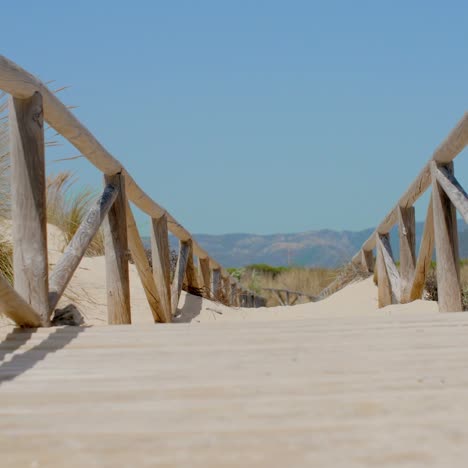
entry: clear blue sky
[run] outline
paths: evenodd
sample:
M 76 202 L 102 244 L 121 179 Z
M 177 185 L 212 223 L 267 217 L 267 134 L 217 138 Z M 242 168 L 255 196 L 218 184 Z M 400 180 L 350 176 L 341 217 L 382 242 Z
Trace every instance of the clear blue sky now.
M 251 232 L 256 233 L 292 232 L 326 228 L 355 230 L 373 226 L 383 218 L 468 107 L 468 3 L 464 1 L 332 1 L 219 1 L 55 1 L 44 0 L 2 3 L 2 53 L 44 80 L 56 79 L 54 86 L 73 86 L 61 95 L 64 102 L 80 106 L 75 112 L 104 145 L 127 167 L 142 187 L 193 233 Z M 101 178 L 87 161 L 48 166 L 50 171 L 74 167 L 82 181 L 98 186 Z M 468 188 L 468 163 L 463 158 L 457 163 L 459 177 Z M 53 156 L 72 156 L 77 153 L 64 145 Z M 143 229 L 149 225 L 139 217 Z

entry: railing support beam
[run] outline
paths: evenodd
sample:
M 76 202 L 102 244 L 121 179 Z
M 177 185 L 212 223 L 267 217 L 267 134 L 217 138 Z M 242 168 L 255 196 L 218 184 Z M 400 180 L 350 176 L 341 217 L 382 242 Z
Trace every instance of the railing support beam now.
M 45 155 L 42 95 L 36 92 L 30 97 L 22 99 L 10 97 L 9 102 L 11 161 L 12 221 L 12 233 L 14 248 L 13 261 L 15 289 L 32 308 L 38 312 L 43 326 L 50 326 L 48 277 L 47 226 L 46 203 Z

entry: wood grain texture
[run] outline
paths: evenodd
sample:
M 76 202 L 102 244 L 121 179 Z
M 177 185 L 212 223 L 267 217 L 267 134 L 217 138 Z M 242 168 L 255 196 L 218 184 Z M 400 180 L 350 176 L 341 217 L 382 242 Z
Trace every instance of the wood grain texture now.
M 455 207 L 441 186 L 437 179 L 437 165 L 434 161 L 431 168 L 433 177 L 432 189 L 433 187 L 432 196 L 434 216 L 434 231 L 437 265 L 437 278 L 439 310 L 442 312 L 454 312 L 463 310 L 461 301 L 460 278 L 460 270 L 458 248 L 458 238 Z M 452 166 L 447 166 L 447 169 L 451 172 Z
M 429 201 L 429 203 L 423 232 L 417 261 L 410 294 L 410 301 L 422 299 L 427 275 L 430 269 L 434 246 L 434 233 L 433 208 L 432 196 Z
M 107 185 L 102 194 L 89 210 L 81 224 L 59 260 L 55 266 L 49 278 L 49 306 L 52 313 L 65 290 L 92 240 L 97 233 L 105 217 L 118 195 L 118 188 L 112 185 Z
M 468 401 L 466 397 L 468 348 L 468 314 L 400 313 L 363 314 L 349 309 L 347 314 L 310 315 L 310 319 L 266 322 L 167 325 L 44 329 L 33 333 L 2 328 L 0 353 L 7 356 L 0 370 L 1 386 L 0 449 L 4 468 L 118 468 L 149 467 L 180 468 L 462 468 L 468 464 Z
M 188 262 L 188 258 L 191 253 L 190 244 L 187 242 L 179 241 L 179 250 L 177 262 L 171 290 L 171 310 L 173 317 L 176 313 L 179 300 L 182 289 L 184 278 L 185 278 L 186 268 Z
M 130 324 L 131 322 L 128 250 L 126 213 L 127 202 L 125 192 L 125 183 L 122 174 L 117 174 L 110 176 L 104 175 L 104 186 L 111 185 L 117 188 L 118 194 L 115 200 L 104 219 L 103 226 L 105 249 L 106 281 L 108 320 L 108 325 L 125 324 Z
M 373 254 L 372 250 L 368 251 L 364 250 L 361 249 L 361 260 L 360 262 L 364 270 L 370 273 L 374 271 L 374 261 Z
M 187 262 L 185 276 L 188 288 L 201 289 L 199 279 L 199 275 L 194 263 L 193 252 L 193 242 L 191 238 L 187 242 L 188 248 L 189 250 L 187 256 Z
M 129 203 L 127 201 L 126 208 L 127 232 L 129 249 L 134 262 L 148 302 L 154 321 L 164 323 L 166 318 L 160 302 L 159 295 L 155 283 L 152 270 L 149 263 L 143 243 L 139 234 L 137 226 Z
M 416 262 L 416 235 L 415 212 L 414 207 L 398 207 L 399 230 L 400 250 L 400 266 L 401 292 L 400 303 L 406 303 L 410 301 L 411 292 Z
M 378 253 L 377 269 L 378 271 L 378 301 L 379 307 L 384 307 L 388 305 L 398 303 L 400 300 L 400 281 L 399 274 L 394 261 L 388 234 L 380 234 L 377 241 Z
M 44 117 L 47 123 L 79 150 L 95 167 L 105 174 L 112 175 L 120 172 L 125 177 L 127 198 L 151 217 L 156 219 L 166 214 L 169 231 L 181 240 L 188 240 L 192 235 L 166 210 L 149 197 L 139 186 L 120 162 L 108 152 L 105 148 L 94 136 L 72 113 L 45 84 L 10 60 L 0 54 L 0 89 L 20 99 L 30 98 L 38 90 L 42 95 L 43 99 Z M 209 258 L 211 268 L 222 268 L 217 261 L 209 257 L 207 252 L 194 241 L 193 246 L 194 254 L 201 258 Z
M 153 273 L 154 280 L 160 301 L 164 320 L 167 323 L 172 321 L 171 294 L 171 281 L 170 258 L 170 253 L 168 233 L 167 222 L 167 217 L 164 215 L 157 219 L 152 218 L 151 241 Z
M 220 269 L 213 269 L 211 275 L 212 279 L 212 283 L 211 288 L 212 294 L 215 299 L 215 300 L 219 298 L 219 296 L 221 288 L 221 273 Z
M 47 225 L 46 198 L 44 129 L 43 120 L 43 105 L 41 95 L 36 91 L 32 96 L 25 98 L 9 97 L 9 105 L 11 172 L 12 233 L 14 249 L 13 261 L 15 290 L 40 314 L 44 326 L 50 325 L 50 315 L 48 297 L 49 288 L 48 283 Z
M 199 258 L 198 261 L 199 265 L 200 281 L 204 290 L 205 296 L 208 298 L 212 297 L 211 292 L 211 273 L 210 264 L 208 259 Z
M 468 223 L 468 195 L 453 174 L 447 168 L 442 166 L 434 169 L 437 180 L 440 185 L 448 197 L 464 219 L 465 223 Z
M 12 320 L 20 327 L 40 327 L 42 324 L 42 318 L 40 314 L 34 310 L 32 306 L 23 299 L 13 288 L 4 277 L 0 273 L 0 313 Z

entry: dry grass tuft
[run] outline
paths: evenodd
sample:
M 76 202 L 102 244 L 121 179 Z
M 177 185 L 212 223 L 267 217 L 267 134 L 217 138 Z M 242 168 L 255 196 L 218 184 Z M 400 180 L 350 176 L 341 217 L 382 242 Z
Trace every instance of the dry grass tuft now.
M 74 189 L 76 179 L 73 173 L 69 172 L 62 172 L 58 174 L 47 177 L 47 212 L 48 222 L 60 228 L 64 233 L 67 243 L 71 240 L 78 228 L 85 218 L 86 215 L 97 195 L 94 190 L 85 187 L 76 192 Z M 87 256 L 98 256 L 104 254 L 104 239 L 101 231 L 99 231 L 91 243 L 86 253 Z
M 240 271 L 240 283 L 246 288 L 253 291 L 262 296 L 266 299 L 268 307 L 279 305 L 279 301 L 273 292 L 264 290 L 263 288 L 284 289 L 300 292 L 312 296 L 316 296 L 335 279 L 337 273 L 336 270 L 321 268 L 304 268 L 298 267 L 284 268 L 277 272 L 273 271 L 268 271 L 264 269 L 260 271 L 255 269 L 246 267 Z M 311 301 L 305 297 L 301 297 L 297 303 L 308 302 Z

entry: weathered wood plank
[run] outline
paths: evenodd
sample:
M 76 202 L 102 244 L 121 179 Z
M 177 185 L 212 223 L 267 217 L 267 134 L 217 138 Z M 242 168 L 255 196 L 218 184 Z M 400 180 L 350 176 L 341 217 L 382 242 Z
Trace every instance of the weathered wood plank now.
M 45 155 L 43 113 L 43 103 L 41 94 L 34 92 L 31 97 L 21 98 L 9 97 L 11 172 L 12 233 L 14 248 L 13 261 L 15 290 L 40 314 L 43 326 L 50 326 L 50 317 L 48 297 L 48 264 L 47 241 L 46 189 L 45 174 Z
M 158 291 L 153 277 L 153 273 L 148 260 L 143 243 L 139 234 L 132 210 L 127 201 L 126 208 L 127 229 L 129 249 L 134 262 L 144 290 L 154 321 L 164 323 L 166 319 L 159 297 Z
M 32 306 L 25 301 L 13 288 L 4 277 L 0 273 L 0 313 L 14 321 L 18 326 L 25 327 L 40 327 L 42 324 L 42 318 L 40 314 L 34 310 Z
M 171 291 L 171 309 L 173 317 L 176 313 L 186 271 L 189 254 L 191 255 L 191 252 L 189 243 L 184 241 L 179 241 L 179 251 L 178 258 Z
M 361 264 L 365 271 L 369 272 L 370 273 L 374 271 L 374 261 L 373 254 L 372 250 L 368 251 L 361 249 Z
M 410 301 L 421 299 L 423 295 L 426 278 L 430 268 L 433 253 L 434 243 L 434 233 L 433 210 L 433 205 L 432 198 L 431 196 L 429 203 L 420 247 L 410 294 Z
M 105 185 L 112 185 L 117 188 L 118 194 L 115 200 L 104 219 L 103 226 L 105 247 L 107 300 L 108 320 L 108 324 L 130 324 L 131 320 L 128 254 L 127 226 L 126 219 L 126 206 L 125 183 L 122 174 L 116 174 L 111 176 L 105 175 L 104 178 Z
M 228 277 L 223 277 L 222 281 L 223 283 L 223 290 L 224 296 L 229 306 L 230 305 L 232 304 L 231 299 L 231 279 L 228 275 Z
M 213 269 L 212 272 L 212 285 L 211 290 L 212 288 L 212 294 L 215 300 L 219 299 L 219 295 L 221 287 L 221 270 L 219 269 Z
M 398 207 L 399 230 L 400 248 L 400 275 L 401 293 L 400 302 L 405 303 L 409 302 L 414 274 L 416 261 L 415 257 L 416 241 L 415 211 L 414 207 Z
M 200 281 L 203 288 L 205 296 L 208 298 L 212 297 L 211 292 L 211 272 L 209 259 L 205 258 L 198 258 L 199 265 Z
M 236 283 L 232 281 L 231 286 L 231 306 L 236 307 L 240 306 L 239 305 L 238 298 L 238 288 Z
M 378 253 L 377 257 L 378 285 L 378 299 L 379 307 L 384 307 L 387 305 L 398 303 L 400 299 L 400 281 L 398 271 L 394 262 L 388 234 L 380 234 L 377 241 Z
M 152 219 L 151 241 L 153 273 L 154 280 L 160 301 L 164 322 L 172 322 L 171 291 L 170 249 L 169 244 L 167 222 L 167 217 L 164 215 L 157 219 Z
M 193 288 L 199 290 L 200 289 L 200 285 L 197 271 L 195 267 L 193 256 L 193 242 L 190 238 L 187 242 L 189 250 L 187 256 L 187 263 L 186 268 L 185 277 L 189 290 Z
M 92 240 L 97 233 L 105 217 L 118 195 L 118 189 L 112 185 L 107 185 L 104 190 L 103 193 L 92 206 L 59 260 L 55 266 L 49 278 L 49 304 L 50 312 L 52 313 L 70 281 L 79 264 Z
M 468 195 L 455 177 L 447 168 L 442 166 L 434 169 L 436 176 L 438 182 L 444 191 L 463 218 L 466 224 L 468 221 Z
M 439 310 L 442 312 L 451 312 L 462 311 L 462 307 L 460 285 L 460 270 L 458 248 L 458 237 L 456 221 L 456 212 L 454 206 L 440 184 L 437 179 L 437 164 L 432 162 L 431 166 L 433 181 L 433 190 L 432 194 L 434 215 L 434 232 L 436 251 L 437 266 L 436 270 L 437 274 L 438 296 Z M 453 168 L 447 165 L 447 169 L 452 172 Z

